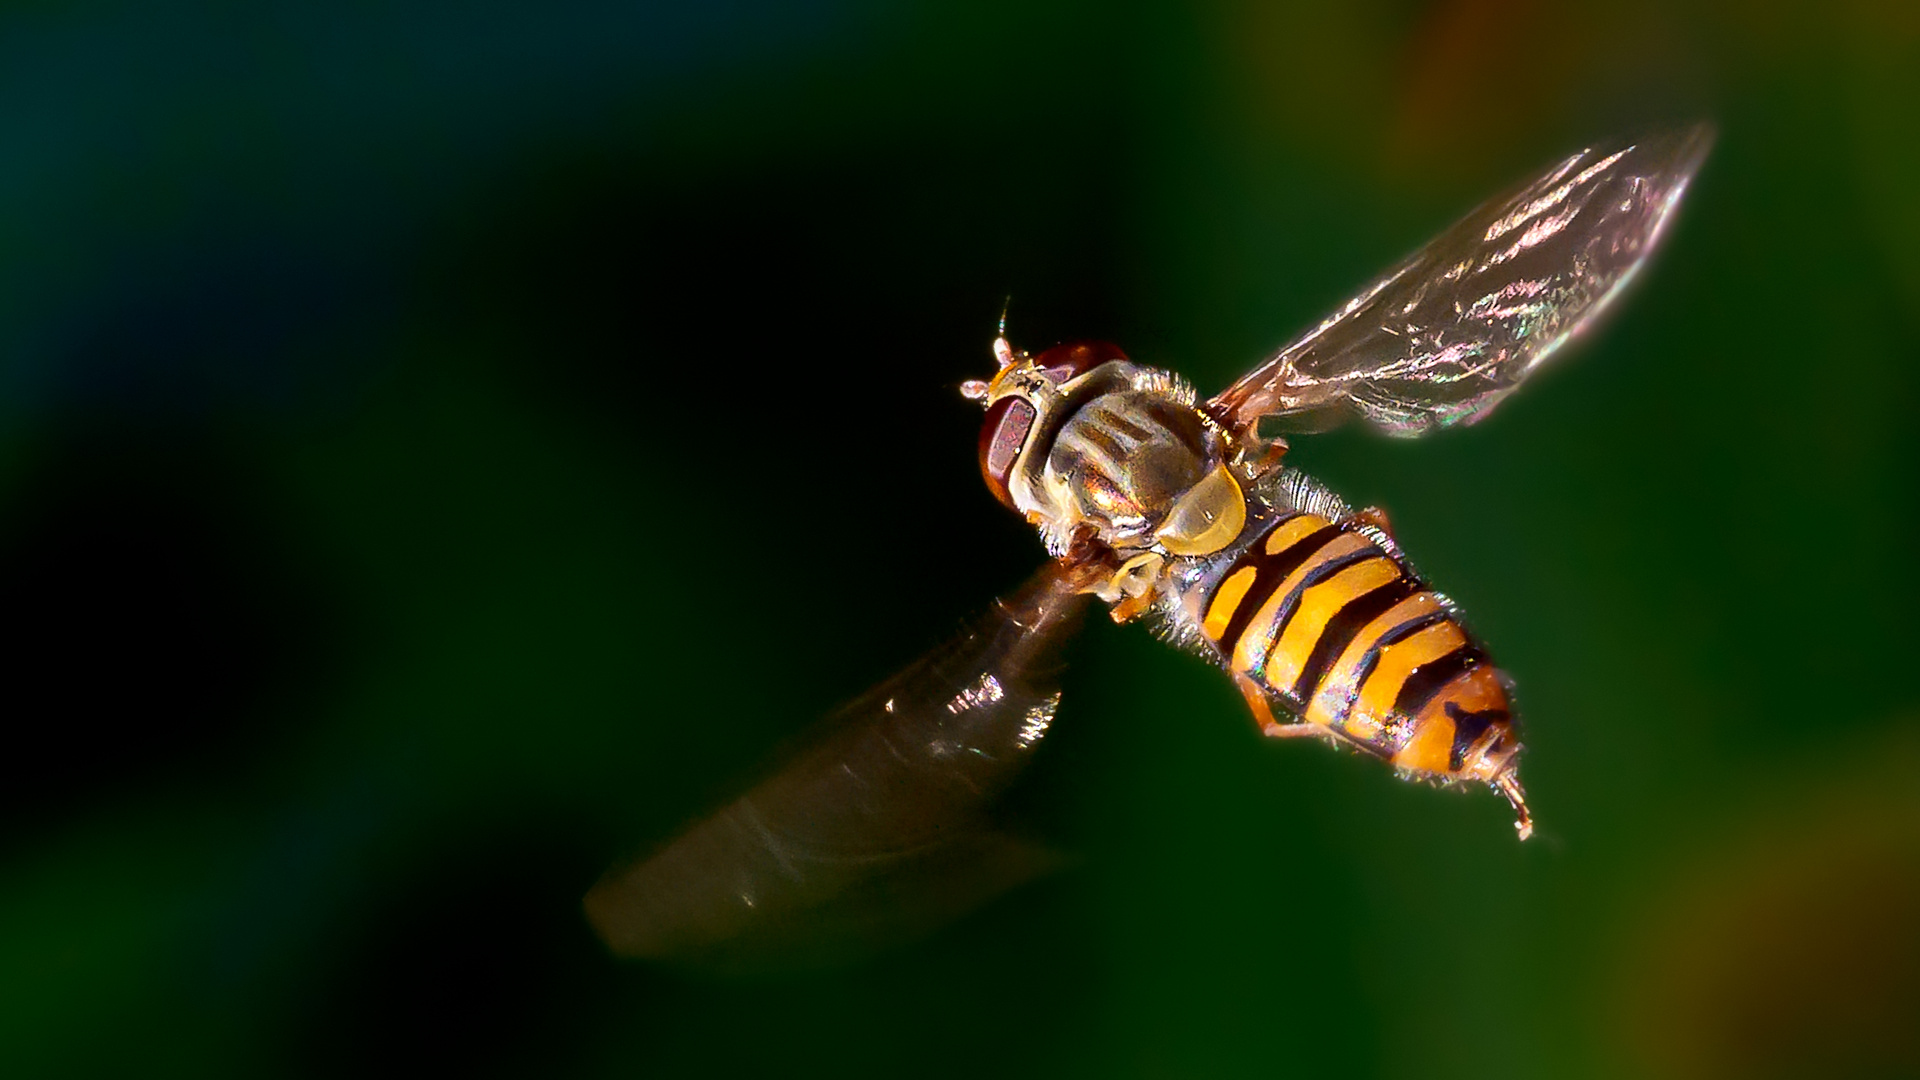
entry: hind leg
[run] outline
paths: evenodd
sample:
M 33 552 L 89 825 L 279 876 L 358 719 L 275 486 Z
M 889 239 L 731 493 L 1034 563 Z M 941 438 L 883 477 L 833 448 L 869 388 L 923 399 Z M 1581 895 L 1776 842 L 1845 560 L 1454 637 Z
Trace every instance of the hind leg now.
M 1328 736 L 1329 732 L 1318 725 L 1302 722 L 1282 722 L 1276 718 L 1266 693 L 1255 680 L 1237 671 L 1232 677 L 1246 700 L 1256 722 L 1263 734 L 1272 737 Z

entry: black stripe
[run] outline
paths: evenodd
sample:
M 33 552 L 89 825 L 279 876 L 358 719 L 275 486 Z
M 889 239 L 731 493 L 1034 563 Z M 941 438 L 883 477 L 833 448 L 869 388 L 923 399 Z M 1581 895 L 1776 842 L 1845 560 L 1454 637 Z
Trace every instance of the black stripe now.
M 1132 440 L 1137 444 L 1148 441 L 1154 433 L 1140 426 L 1116 409 L 1109 407 L 1102 410 L 1101 421 L 1112 430 Z
M 1509 711 L 1502 709 L 1492 709 L 1475 712 L 1469 712 L 1450 700 L 1445 706 L 1445 711 L 1454 724 L 1455 732 L 1449 755 L 1449 771 L 1458 772 L 1464 764 L 1466 755 L 1488 727 L 1497 722 L 1504 723 L 1510 719 Z
M 1068 421 L 1080 413 L 1083 408 L 1108 392 L 1126 389 L 1132 384 L 1129 377 L 1104 365 L 1093 370 L 1099 375 L 1088 379 L 1044 414 L 1043 422 L 1028 434 L 1028 445 L 1039 450 L 1033 459 L 1037 462 L 1044 463 L 1059 433 Z
M 1403 572 L 1400 577 L 1349 601 L 1328 622 L 1302 669 L 1294 688 L 1295 697 L 1302 701 L 1311 701 L 1332 665 L 1365 627 L 1419 589 L 1419 583 Z
M 1117 462 L 1124 462 L 1130 453 L 1109 431 L 1103 430 L 1100 423 L 1083 423 L 1078 430 L 1079 437 L 1092 444 Z M 1109 422 L 1115 418 L 1110 415 L 1100 418 Z
M 1282 635 L 1296 612 L 1300 601 L 1306 590 L 1330 578 L 1350 566 L 1384 556 L 1380 549 L 1369 544 L 1359 550 L 1331 559 L 1305 575 L 1295 588 L 1284 598 L 1269 629 L 1268 647 Z
M 1194 412 L 1190 409 L 1180 407 L 1167 400 L 1157 397 L 1147 399 L 1140 408 L 1162 429 L 1177 438 L 1194 456 L 1207 456 L 1206 430 L 1203 424 L 1197 421 Z
M 1330 524 L 1306 536 L 1276 555 L 1266 555 L 1264 546 L 1271 529 L 1261 535 L 1247 550 L 1240 565 L 1255 565 L 1256 577 L 1239 604 L 1219 640 L 1219 647 L 1229 656 L 1249 623 L 1271 593 L 1293 571 L 1342 533 L 1337 526 Z M 1278 528 L 1287 518 L 1273 526 Z
M 1443 607 L 1437 610 L 1415 617 L 1382 635 L 1367 651 L 1356 666 L 1353 685 L 1356 694 L 1362 691 L 1374 671 L 1385 648 L 1404 640 L 1433 625 L 1450 620 L 1450 613 Z
M 1395 702 L 1395 712 L 1410 716 L 1417 715 L 1440 689 L 1453 679 L 1486 659 L 1484 653 L 1470 643 L 1414 669 L 1402 685 Z

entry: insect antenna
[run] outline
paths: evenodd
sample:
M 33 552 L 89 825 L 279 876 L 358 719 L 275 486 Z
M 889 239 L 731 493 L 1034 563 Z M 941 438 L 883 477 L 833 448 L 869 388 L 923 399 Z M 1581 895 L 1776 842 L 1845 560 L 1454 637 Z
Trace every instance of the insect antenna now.
M 1015 355 L 1006 336 L 1006 327 L 1011 301 L 1010 294 L 1003 304 L 1003 309 L 997 324 L 997 335 L 993 344 L 993 351 L 999 367 L 1004 370 L 1015 362 Z
M 992 350 L 1000 370 L 1004 370 L 1015 362 L 1015 356 L 1006 337 L 1007 313 L 1011 303 L 1010 294 L 1006 299 L 997 324 L 997 331 Z M 986 399 L 990 385 L 989 380 L 969 379 L 960 384 L 960 393 L 967 400 L 982 401 Z

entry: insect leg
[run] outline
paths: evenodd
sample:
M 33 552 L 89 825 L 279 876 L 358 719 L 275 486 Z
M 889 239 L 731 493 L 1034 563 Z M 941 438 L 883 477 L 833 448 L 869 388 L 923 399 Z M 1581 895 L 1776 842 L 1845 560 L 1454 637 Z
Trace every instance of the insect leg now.
M 1314 734 L 1326 734 L 1325 729 L 1309 723 L 1295 722 L 1281 723 L 1275 716 L 1266 691 L 1252 678 L 1242 672 L 1233 672 L 1233 678 L 1248 704 L 1256 724 L 1264 734 L 1279 737 Z
M 1308 722 L 1290 720 L 1284 723 L 1275 716 L 1267 693 L 1255 680 L 1243 673 L 1235 672 L 1232 677 L 1247 701 L 1256 723 L 1265 736 L 1282 738 L 1301 737 L 1332 737 L 1333 733 L 1325 727 Z
M 1152 587 L 1166 560 L 1156 552 L 1146 552 L 1135 555 L 1119 566 L 1095 594 L 1111 605 L 1111 618 L 1118 624 L 1125 624 L 1151 608 L 1156 601 L 1156 595 Z

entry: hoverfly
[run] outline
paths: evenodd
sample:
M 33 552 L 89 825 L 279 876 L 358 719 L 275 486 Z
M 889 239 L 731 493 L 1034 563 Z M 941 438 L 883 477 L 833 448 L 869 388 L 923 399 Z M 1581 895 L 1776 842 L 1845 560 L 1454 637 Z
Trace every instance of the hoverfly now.
M 587 898 L 589 917 L 616 952 L 677 957 L 775 928 L 864 891 L 867 911 L 904 911 L 915 888 L 961 911 L 1032 872 L 1017 845 L 983 827 L 979 816 L 1043 737 L 1058 699 L 1058 657 L 1089 594 L 1106 601 L 1116 622 L 1146 618 L 1161 637 L 1225 668 L 1267 735 L 1319 737 L 1384 760 L 1406 778 L 1487 784 L 1511 802 L 1521 840 L 1534 828 L 1517 770 L 1520 745 L 1509 683 L 1446 597 L 1428 587 L 1395 543 L 1384 511 L 1354 508 L 1306 473 L 1284 465 L 1285 435 L 1322 431 L 1356 418 L 1392 436 L 1413 437 L 1482 418 L 1611 303 L 1650 255 L 1713 140 L 1705 125 L 1633 144 L 1580 151 L 1511 193 L 1487 202 L 1379 278 L 1316 327 L 1206 402 L 1178 375 L 1132 362 L 1115 345 L 1078 341 L 1028 355 L 995 338 L 996 374 L 961 386 L 987 409 L 979 444 L 980 471 L 994 497 L 1035 524 L 1052 561 L 958 641 L 925 657 L 845 710 L 838 731 L 645 861 L 608 875 Z M 971 890 L 952 886 L 952 867 L 984 868 Z

